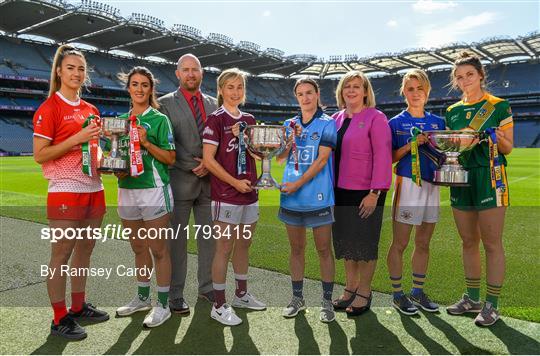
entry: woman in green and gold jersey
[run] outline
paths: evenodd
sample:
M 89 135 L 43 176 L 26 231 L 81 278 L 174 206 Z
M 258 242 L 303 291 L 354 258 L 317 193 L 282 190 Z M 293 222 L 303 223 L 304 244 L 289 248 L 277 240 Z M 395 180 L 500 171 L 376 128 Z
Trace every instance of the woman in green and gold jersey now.
M 461 163 L 468 171 L 469 187 L 451 187 L 451 202 L 454 217 L 463 245 L 463 260 L 467 290 L 460 301 L 446 309 L 449 314 L 458 315 L 466 313 L 478 313 L 474 323 L 480 326 L 488 326 L 494 324 L 499 318 L 498 299 L 504 279 L 505 267 L 505 259 L 502 241 L 502 237 L 506 208 L 509 204 L 509 190 L 505 168 L 507 162 L 505 156 L 511 152 L 513 147 L 513 120 L 509 103 L 505 100 L 491 95 L 486 89 L 486 72 L 479 58 L 475 55 L 468 52 L 462 52 L 455 62 L 451 75 L 452 86 L 462 92 L 462 100 L 448 108 L 446 114 L 446 126 L 452 130 L 470 130 L 484 132 L 489 139 L 480 143 L 470 151 L 460 155 Z M 481 258 L 479 246 L 482 241 L 486 256 L 487 294 L 483 307 L 480 299 Z

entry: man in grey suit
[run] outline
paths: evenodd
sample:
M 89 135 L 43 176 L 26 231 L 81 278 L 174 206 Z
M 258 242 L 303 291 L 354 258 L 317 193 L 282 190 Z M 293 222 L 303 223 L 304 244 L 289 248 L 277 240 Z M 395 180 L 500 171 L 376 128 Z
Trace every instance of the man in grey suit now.
M 168 116 L 173 126 L 176 151 L 176 163 L 170 168 L 171 184 L 174 200 L 174 210 L 170 221 L 175 229 L 180 225 L 180 233 L 178 239 L 170 241 L 170 250 L 172 270 L 169 303 L 172 311 L 180 314 L 189 313 L 189 307 L 183 295 L 187 271 L 187 232 L 184 228 L 188 226 L 191 210 L 193 210 L 196 225 L 212 225 L 211 212 L 210 183 L 207 169 L 202 162 L 202 133 L 207 115 L 217 110 L 217 102 L 215 98 L 201 93 L 200 86 L 202 81 L 203 71 L 198 58 L 191 54 L 185 54 L 178 60 L 176 74 L 180 84 L 179 89 L 158 99 L 161 111 Z M 214 302 L 211 275 L 211 269 L 214 252 L 214 239 L 203 239 L 200 233 L 197 237 L 198 259 L 198 285 L 199 297 Z M 195 231 L 191 225 L 188 230 Z

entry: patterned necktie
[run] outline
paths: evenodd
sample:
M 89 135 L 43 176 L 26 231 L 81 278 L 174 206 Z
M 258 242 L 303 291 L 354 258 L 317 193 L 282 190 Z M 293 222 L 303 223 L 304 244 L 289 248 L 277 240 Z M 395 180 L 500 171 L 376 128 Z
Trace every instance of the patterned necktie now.
M 202 113 L 201 112 L 198 104 L 198 100 L 197 96 L 193 95 L 191 99 L 194 108 L 195 118 L 199 133 L 201 137 L 203 136 L 204 124 L 202 117 Z

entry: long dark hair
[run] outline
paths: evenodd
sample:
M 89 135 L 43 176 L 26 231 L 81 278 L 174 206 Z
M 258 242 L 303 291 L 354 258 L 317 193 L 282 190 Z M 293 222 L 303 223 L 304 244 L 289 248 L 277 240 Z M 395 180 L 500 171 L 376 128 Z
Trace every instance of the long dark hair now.
M 136 66 L 131 69 L 128 73 L 120 73 L 117 75 L 120 80 L 125 83 L 126 90 L 128 89 L 130 84 L 131 79 L 134 74 L 139 74 L 147 77 L 150 83 L 151 89 L 151 93 L 149 99 L 149 103 L 153 108 L 158 109 L 160 105 L 157 100 L 156 90 L 156 86 L 159 82 L 154 76 L 151 71 L 147 68 L 143 66 Z
M 459 54 L 453 65 L 453 67 L 450 76 L 451 85 L 454 90 L 458 90 L 459 88 L 455 77 L 455 73 L 458 67 L 464 65 L 470 65 L 474 67 L 480 75 L 482 77 L 481 82 L 481 87 L 483 91 L 488 91 L 487 86 L 487 74 L 483 65 L 481 62 L 480 58 L 476 55 L 468 51 L 463 51 L 459 53 Z

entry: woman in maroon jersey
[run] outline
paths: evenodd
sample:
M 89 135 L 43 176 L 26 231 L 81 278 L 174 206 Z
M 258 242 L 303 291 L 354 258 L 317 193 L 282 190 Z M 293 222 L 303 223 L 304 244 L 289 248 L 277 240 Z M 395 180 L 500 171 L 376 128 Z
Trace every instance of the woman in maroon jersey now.
M 218 110 L 208 116 L 203 134 L 203 161 L 211 175 L 212 216 L 214 223 L 213 229 L 216 247 L 212 268 L 212 276 L 215 300 L 210 316 L 225 325 L 239 325 L 242 321 L 225 301 L 225 293 L 227 266 L 231 254 L 236 283 L 236 290 L 232 306 L 262 311 L 266 306 L 247 291 L 248 255 L 252 237 L 258 217 L 258 195 L 252 186 L 256 180 L 256 168 L 254 158 L 249 155 L 243 139 L 242 127 L 256 124 L 254 117 L 239 110 L 239 106 L 245 102 L 245 74 L 234 68 L 223 71 L 217 80 L 218 92 Z

